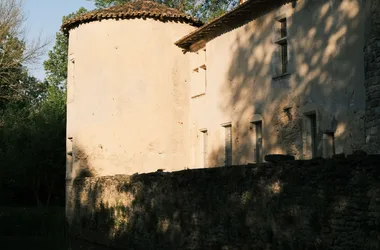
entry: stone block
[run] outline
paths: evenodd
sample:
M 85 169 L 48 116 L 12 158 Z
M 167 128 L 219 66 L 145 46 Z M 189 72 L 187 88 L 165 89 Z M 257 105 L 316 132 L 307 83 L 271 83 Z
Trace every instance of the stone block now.
M 266 155 L 265 157 L 265 161 L 275 163 L 286 161 L 291 161 L 295 160 L 295 157 L 291 155 L 274 154 L 269 154 L 271 155 Z
M 163 175 L 154 173 L 131 176 L 108 176 L 81 179 L 74 183 L 74 189 L 78 189 L 73 198 L 73 202 L 69 203 L 74 223 L 70 229 L 73 236 L 119 249 L 262 249 L 267 243 L 279 245 L 286 241 L 294 246 L 302 245 L 302 248 L 291 248 L 286 245 L 286 249 L 306 249 L 312 238 L 317 237 L 320 249 L 353 249 L 357 250 L 376 249 L 368 247 L 361 227 L 367 225 L 375 236 L 380 234 L 378 225 L 380 197 L 378 189 L 380 169 L 380 155 L 368 155 L 364 150 L 357 150 L 347 157 L 341 161 L 320 159 L 291 161 L 275 164 L 262 164 L 222 168 L 189 170 L 170 173 Z M 287 234 L 273 236 L 273 220 L 277 230 Z M 294 157 L 287 155 L 266 155 L 272 158 Z M 302 232 L 294 229 L 288 225 L 301 227 Z M 203 234 L 194 235 L 201 229 Z M 211 241 L 209 235 L 216 235 Z M 308 232 L 313 229 L 313 237 Z M 250 243 L 250 247 L 240 247 Z M 311 222 L 305 226 L 304 221 Z

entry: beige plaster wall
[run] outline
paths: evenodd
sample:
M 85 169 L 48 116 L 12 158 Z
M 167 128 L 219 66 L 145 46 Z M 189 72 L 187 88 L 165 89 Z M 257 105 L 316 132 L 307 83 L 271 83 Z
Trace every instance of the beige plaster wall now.
M 209 166 L 224 165 L 224 134 L 222 124 L 231 121 L 233 130 L 233 164 L 241 164 L 253 161 L 254 139 L 251 121 L 261 115 L 263 119 L 264 155 L 273 153 L 292 154 L 298 159 L 311 157 L 305 148 L 305 114 L 314 110 L 317 115 L 317 151 L 319 156 L 323 156 L 323 132 L 330 129 L 335 134 L 335 153 L 349 153 L 362 147 L 364 143 L 363 122 L 365 103 L 363 56 L 364 36 L 364 23 L 360 0 L 324 1 L 301 0 L 294 4 L 288 4 L 268 13 L 249 23 L 212 40 L 206 44 L 207 78 L 207 89 L 204 95 L 198 98 L 190 98 L 193 118 L 191 130 L 192 162 L 194 167 L 202 166 L 202 159 L 199 154 L 202 149 L 199 129 L 204 128 L 208 129 L 208 158 Z M 276 70 L 275 66 L 279 59 L 276 53 L 276 19 L 280 16 L 287 16 L 288 32 L 289 75 L 274 79 Z
M 189 161 L 188 123 L 189 101 L 188 80 L 190 76 L 188 70 L 182 70 L 190 67 L 188 57 L 174 45 L 176 40 L 195 29 L 190 25 L 170 22 L 165 23 L 149 19 L 117 20 L 107 20 L 85 24 L 70 31 L 69 49 L 67 137 L 68 165 L 67 171 L 68 179 L 88 175 L 101 176 L 119 174 L 130 174 L 148 172 L 164 169 L 168 171 L 183 169 Z

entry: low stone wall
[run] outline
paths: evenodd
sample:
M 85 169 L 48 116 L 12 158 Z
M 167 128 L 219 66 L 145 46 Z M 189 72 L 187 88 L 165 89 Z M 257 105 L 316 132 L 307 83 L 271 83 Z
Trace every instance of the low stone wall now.
M 301 249 L 346 249 L 380 249 L 380 156 L 372 155 L 328 160 L 292 161 L 269 164 L 180 171 L 171 173 L 156 173 L 128 176 L 119 176 L 77 179 L 74 183 L 71 199 L 75 214 L 72 226 L 72 233 L 79 237 L 110 246 L 131 249 Z

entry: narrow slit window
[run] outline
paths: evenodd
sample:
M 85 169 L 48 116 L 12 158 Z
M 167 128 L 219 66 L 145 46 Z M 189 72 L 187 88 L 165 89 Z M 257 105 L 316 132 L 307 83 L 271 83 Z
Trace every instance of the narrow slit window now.
M 262 148 L 263 144 L 262 131 L 262 121 L 259 121 L 254 123 L 255 129 L 255 161 L 256 163 L 260 163 L 263 161 Z
M 208 149 L 207 151 L 208 145 L 208 132 L 207 130 L 203 130 L 201 131 L 202 135 L 202 166 L 204 168 L 208 167 Z
M 307 158 L 313 158 L 317 157 L 317 118 L 315 113 L 311 114 L 306 115 L 306 140 Z
M 224 127 L 225 131 L 225 166 L 231 166 L 232 164 L 232 126 L 230 125 Z
M 280 22 L 280 30 L 281 38 L 283 38 L 287 36 L 287 21 L 285 17 L 284 19 L 282 19 L 278 22 Z
M 276 42 L 276 43 L 278 47 L 278 61 L 276 61 L 276 65 L 278 63 L 276 75 L 283 75 L 288 73 L 288 40 L 287 38 L 288 34 L 287 30 L 288 26 L 286 17 L 281 19 L 277 20 L 277 30 L 278 38 Z
M 286 42 L 280 45 L 281 47 L 281 73 L 283 74 L 287 73 L 288 54 L 288 47 Z
M 331 158 L 334 154 L 335 156 L 335 143 L 334 132 L 330 131 L 326 131 L 323 135 L 323 157 L 326 158 Z
M 317 145 L 316 141 L 317 133 L 316 114 L 312 114 L 314 115 L 310 115 L 311 123 L 311 128 L 312 146 L 312 156 L 314 159 L 317 155 Z

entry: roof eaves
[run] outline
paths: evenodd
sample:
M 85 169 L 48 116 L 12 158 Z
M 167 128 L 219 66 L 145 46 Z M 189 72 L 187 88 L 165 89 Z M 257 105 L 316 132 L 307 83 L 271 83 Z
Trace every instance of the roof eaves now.
M 173 12 L 174 9 L 162 6 L 163 8 L 161 13 L 160 10 L 133 10 L 133 3 L 130 3 L 125 5 L 123 5 L 132 8 L 124 10 L 119 8 L 120 6 L 111 7 L 99 10 L 95 10 L 70 19 L 63 23 L 61 29 L 64 33 L 68 33 L 69 30 L 81 24 L 87 23 L 95 21 L 99 21 L 105 19 L 129 19 L 140 18 L 144 19 L 149 18 L 154 19 L 165 22 L 167 21 L 184 22 L 196 27 L 199 27 L 203 25 L 203 22 L 187 14 L 183 13 L 177 13 Z M 147 5 L 144 7 L 148 8 L 150 4 L 154 4 L 147 1 L 142 3 Z M 165 13 L 165 9 L 170 11 L 173 13 Z M 158 3 L 153 3 L 156 5 Z
M 211 38 L 219 31 L 225 29 L 231 28 L 231 21 L 235 20 L 238 15 L 242 18 L 240 20 L 242 24 L 252 18 L 252 15 L 247 15 L 245 14 L 257 12 L 261 7 L 266 6 L 277 4 L 278 5 L 282 5 L 289 2 L 295 1 L 297 0 L 248 0 L 237 7 L 221 16 L 216 18 L 180 39 L 174 44 L 181 48 L 185 51 L 191 50 L 190 46 L 200 40 L 203 40 L 207 42 Z

